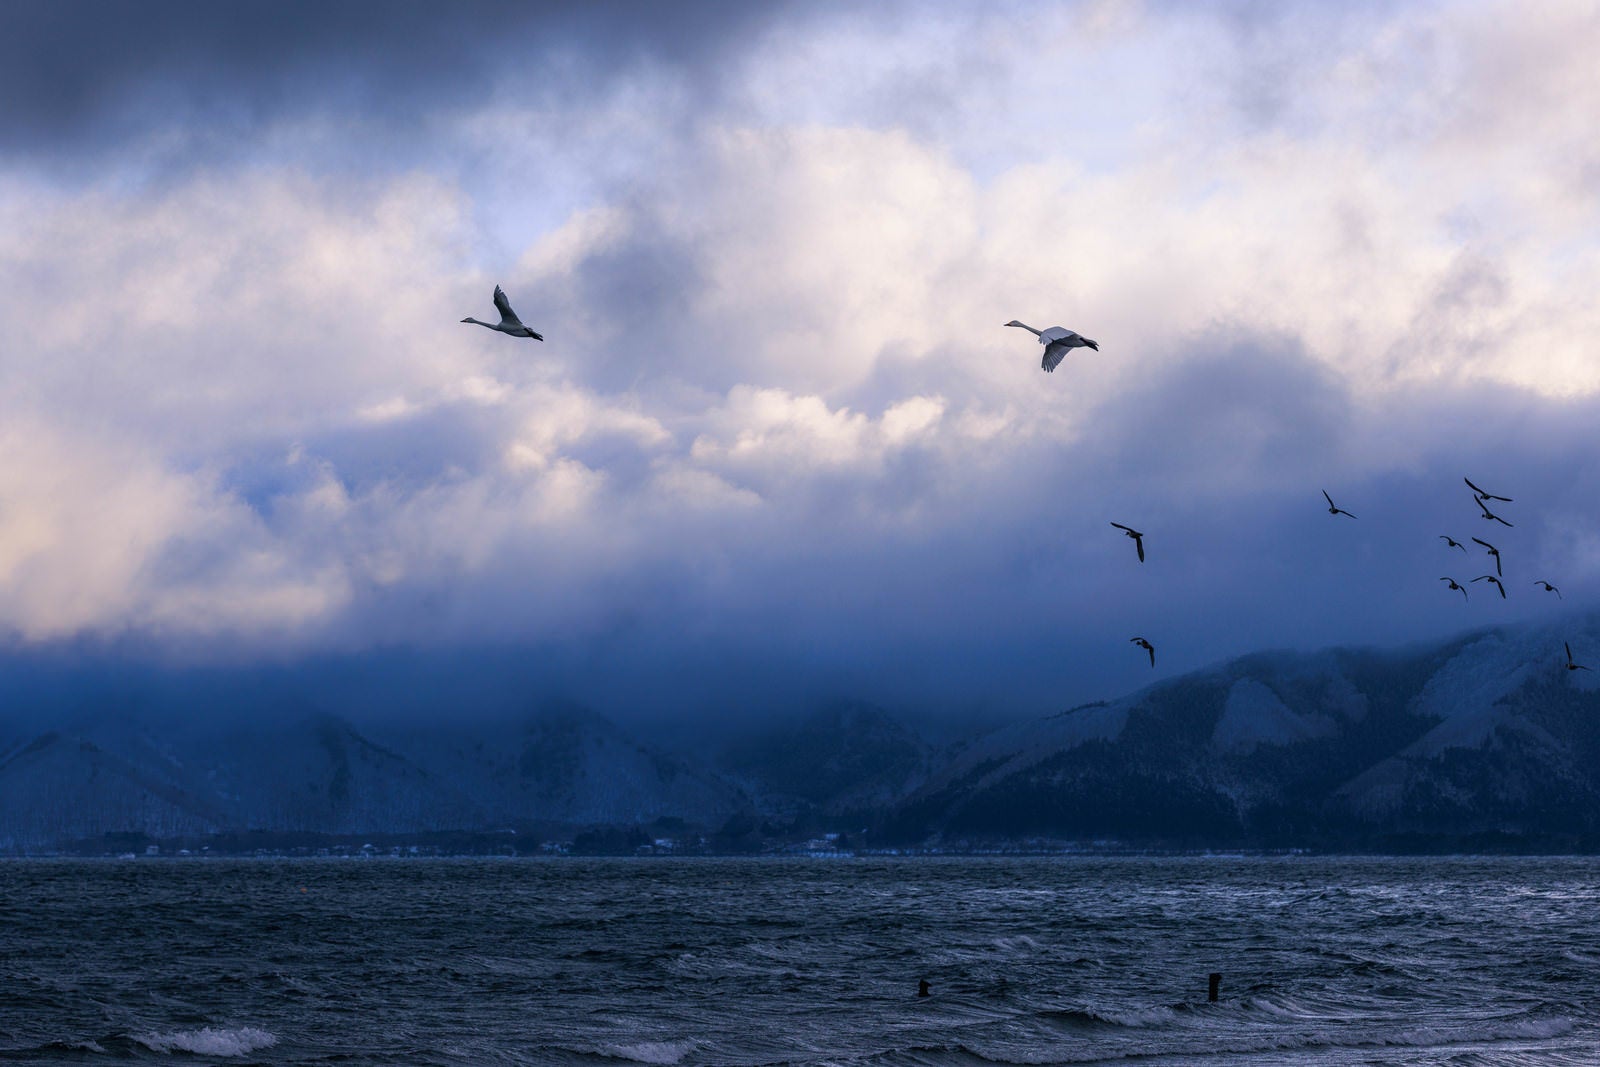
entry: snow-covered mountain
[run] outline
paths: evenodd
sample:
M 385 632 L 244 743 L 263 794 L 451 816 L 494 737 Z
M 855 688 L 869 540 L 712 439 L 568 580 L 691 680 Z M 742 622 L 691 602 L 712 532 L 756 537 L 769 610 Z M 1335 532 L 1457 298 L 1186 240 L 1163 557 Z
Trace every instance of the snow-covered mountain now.
M 1563 642 L 1600 652 L 1600 620 L 1592 618 L 1554 626 L 1483 632 L 1438 646 L 1400 651 L 1336 650 L 1313 654 L 1262 653 L 1157 685 L 1113 702 L 1081 707 L 990 734 L 972 743 L 886 818 L 880 831 L 893 840 L 954 842 L 1028 837 L 1186 846 L 1496 847 L 1497 843 L 1585 849 L 1600 846 L 1600 673 L 1567 670 Z
M 697 762 L 642 743 L 606 718 L 576 705 L 560 704 L 512 721 L 381 728 L 373 731 L 437 781 L 450 781 L 483 825 L 541 823 L 561 825 L 642 824 L 664 817 L 705 825 L 752 806 L 749 795 Z
M 329 713 L 299 712 L 275 720 L 153 726 L 119 713 L 39 733 L 0 754 L 0 851 L 36 848 L 121 834 L 190 838 L 255 830 L 283 834 L 401 834 L 645 823 L 662 816 L 712 824 L 750 806 L 749 797 L 715 775 L 635 741 L 602 717 L 567 707 L 506 723 L 465 722 L 361 729 Z

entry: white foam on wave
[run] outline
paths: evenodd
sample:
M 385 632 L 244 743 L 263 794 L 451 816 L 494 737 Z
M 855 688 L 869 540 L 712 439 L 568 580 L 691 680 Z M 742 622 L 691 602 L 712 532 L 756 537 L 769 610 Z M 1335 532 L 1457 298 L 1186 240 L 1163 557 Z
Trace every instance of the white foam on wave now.
M 1539 1019 L 1495 1020 L 1473 1025 L 1452 1027 L 1421 1027 L 1408 1030 L 1386 1040 L 1388 1044 L 1423 1046 L 1451 1043 L 1520 1040 L 1546 1040 L 1567 1034 L 1575 1027 L 1572 1020 L 1559 1016 Z
M 691 1051 L 697 1047 L 697 1042 L 690 1040 L 673 1041 L 648 1041 L 625 1045 L 607 1045 L 600 1050 L 602 1054 L 610 1057 L 648 1064 L 663 1065 L 677 1064 Z
M 1171 1007 L 1156 1005 L 1143 1008 L 1125 1009 L 1095 1008 L 1092 1014 L 1106 1022 L 1125 1027 L 1146 1027 L 1161 1026 L 1172 1023 L 1177 1019 L 1177 1014 Z
M 1511 1038 L 1545 1039 L 1563 1036 L 1572 1031 L 1576 1025 L 1573 1020 L 1566 1018 L 1548 1018 L 1536 1020 L 1527 1020 L 1510 1024 L 1507 1028 L 1509 1032 L 1503 1036 Z
M 131 1035 L 134 1040 L 154 1051 L 162 1053 L 183 1052 L 206 1056 L 229 1057 L 242 1056 L 256 1050 L 276 1045 L 279 1039 L 269 1032 L 255 1028 L 219 1029 L 207 1027 L 197 1031 L 182 1031 L 166 1034 L 151 1033 L 142 1035 Z
M 1035 950 L 1040 946 L 1035 939 L 1027 935 L 1016 935 L 1007 937 L 1000 937 L 993 940 L 993 946 L 1003 951 L 1014 952 L 1021 950 Z
M 106 1054 L 106 1049 L 90 1038 L 81 1041 L 69 1042 L 53 1042 L 46 1048 L 63 1048 L 75 1051 L 85 1051 L 98 1054 Z

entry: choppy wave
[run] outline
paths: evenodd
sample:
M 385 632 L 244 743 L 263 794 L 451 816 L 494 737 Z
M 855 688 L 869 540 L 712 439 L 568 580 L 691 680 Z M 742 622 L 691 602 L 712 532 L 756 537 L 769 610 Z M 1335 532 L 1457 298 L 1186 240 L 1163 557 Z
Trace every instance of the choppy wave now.
M 681 1063 L 685 1057 L 698 1046 L 697 1042 L 690 1040 L 672 1041 L 645 1041 L 626 1044 L 610 1044 L 599 1047 L 601 1054 L 610 1058 L 653 1065 L 673 1065 Z
M 278 1037 L 264 1030 L 248 1027 L 233 1029 L 219 1029 L 208 1027 L 199 1030 L 131 1035 L 134 1040 L 153 1051 L 164 1053 L 181 1052 L 226 1058 L 243 1056 L 255 1051 L 272 1047 L 278 1043 Z
M 1172 1024 L 1178 1014 L 1174 1008 L 1165 1006 L 1150 1006 L 1141 1008 L 1136 1007 L 1123 1010 L 1100 1008 L 1094 1010 L 1084 1009 L 1067 1009 L 1043 1012 L 1041 1017 L 1068 1026 L 1138 1028 L 1166 1026 Z

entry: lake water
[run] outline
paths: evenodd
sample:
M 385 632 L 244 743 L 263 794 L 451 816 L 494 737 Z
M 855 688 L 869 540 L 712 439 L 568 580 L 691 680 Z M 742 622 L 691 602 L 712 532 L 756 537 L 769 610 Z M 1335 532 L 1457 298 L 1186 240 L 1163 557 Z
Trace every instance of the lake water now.
M 332 860 L 145 859 L 0 861 L 0 1061 L 32 1063 L 542 1064 L 549 1063 L 961 1065 L 1082 1063 L 1505 1064 L 1600 1064 L 1600 859 L 1099 858 L 1035 858 Z M 1207 1004 L 1207 974 L 1223 973 L 1220 1001 Z

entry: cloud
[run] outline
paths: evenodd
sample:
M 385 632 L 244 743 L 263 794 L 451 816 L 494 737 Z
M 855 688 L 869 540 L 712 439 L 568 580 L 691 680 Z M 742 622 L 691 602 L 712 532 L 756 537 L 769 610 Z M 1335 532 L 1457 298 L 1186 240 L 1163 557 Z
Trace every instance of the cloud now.
M 654 58 L 633 68 L 534 91 L 494 60 L 480 77 L 434 57 L 414 77 L 452 115 L 360 169 L 326 146 L 331 129 L 364 143 L 421 96 L 373 102 L 417 50 L 484 32 L 493 19 L 405 6 L 353 54 L 343 42 L 369 9 L 335 4 L 326 27 L 278 26 L 287 50 L 230 72 L 225 61 L 260 10 L 128 29 L 174 40 L 71 82 L 58 107 L 24 101 L 27 121 L 64 123 L 29 144 L 93 143 L 106 166 L 93 179 L 60 180 L 55 162 L 13 161 L 0 175 L 0 406 L 0 623 L 24 642 L 134 638 L 204 656 L 299 656 L 329 650 L 507 644 L 525 650 L 551 688 L 618 706 L 679 706 L 771 693 L 868 696 L 888 703 L 1043 708 L 1145 682 L 1126 637 L 1148 632 L 1173 670 L 1269 643 L 1402 640 L 1545 609 L 1539 600 L 1462 604 L 1436 595 L 1438 532 L 1473 532 L 1462 473 L 1517 490 L 1508 556 L 1579 601 L 1600 591 L 1591 431 L 1600 373 L 1590 356 L 1600 244 L 1579 122 L 1545 105 L 1585 90 L 1582 11 L 1541 10 L 1498 58 L 1483 38 L 1497 5 L 1272 16 L 1093 3 L 1059 9 L 773 12 L 690 39 L 716 12 L 644 17 L 617 44 Z M 95 133 L 162 82 L 260 108 L 254 149 L 147 168 L 164 135 L 147 124 Z M 632 9 L 554 10 L 539 52 L 569 64 L 603 55 L 603 31 Z M 1034 338 L 1002 322 L 1074 327 L 1101 342 L 1046 376 Z M 486 314 L 497 282 L 546 342 L 519 342 L 457 321 Z M 1146 530 L 1150 560 L 1141 567 L 1111 520 Z M 1330 523 L 1319 489 L 1362 517 Z
M 786 6 L 706 2 L 678 11 L 632 0 L 526 3 L 474 0 L 445 7 L 414 1 L 333 0 L 303 12 L 256 0 L 222 6 L 185 0 L 138 12 L 116 3 L 51 4 L 42 0 L 21 0 L 6 7 L 0 43 L 0 92 L 9 102 L 0 121 L 0 141 L 14 150 L 97 154 L 122 149 L 153 134 L 203 155 L 239 151 L 274 125 L 320 115 L 356 114 L 392 135 L 438 112 L 452 113 L 511 87 L 562 108 L 618 77 L 651 65 L 673 68 L 691 82 L 726 49 L 756 33 Z
M 58 428 L 26 419 L 9 424 L 3 436 L 8 461 L 0 471 L 0 588 L 5 592 L 0 607 L 7 628 L 26 640 L 57 639 L 94 631 L 147 630 L 157 635 L 238 630 L 258 632 L 295 628 L 322 618 L 349 600 L 344 574 L 291 555 L 296 546 L 275 543 L 250 512 L 203 477 L 172 471 L 141 442 L 109 438 L 92 432 L 66 435 Z

